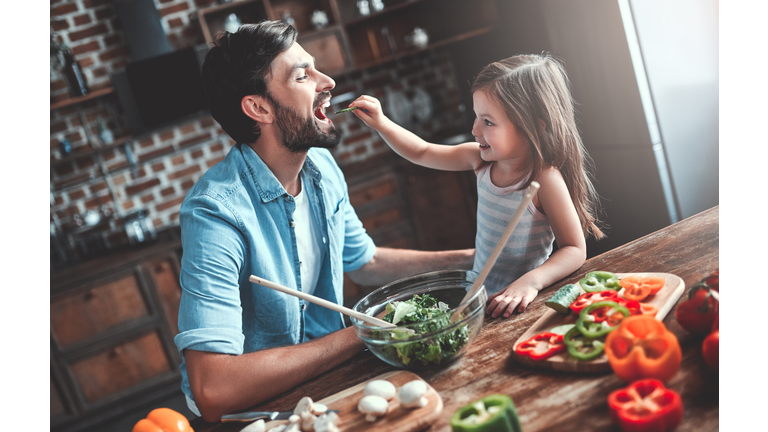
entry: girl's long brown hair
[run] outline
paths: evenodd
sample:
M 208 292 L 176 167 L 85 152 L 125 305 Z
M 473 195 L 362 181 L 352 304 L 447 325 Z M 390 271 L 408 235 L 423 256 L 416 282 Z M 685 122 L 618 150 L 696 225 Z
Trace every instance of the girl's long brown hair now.
M 538 176 L 547 164 L 559 169 L 564 179 L 577 212 L 585 237 L 591 235 L 598 239 L 605 237 L 598 225 L 597 215 L 599 198 L 590 179 L 593 163 L 585 149 L 575 122 L 574 105 L 570 90 L 570 82 L 561 63 L 549 55 L 517 55 L 488 65 L 478 75 L 472 87 L 472 92 L 482 90 L 502 104 L 509 119 L 527 136 L 532 156 L 531 175 L 522 188 L 527 188 Z M 543 130 L 539 127 L 539 120 L 543 120 L 545 126 Z

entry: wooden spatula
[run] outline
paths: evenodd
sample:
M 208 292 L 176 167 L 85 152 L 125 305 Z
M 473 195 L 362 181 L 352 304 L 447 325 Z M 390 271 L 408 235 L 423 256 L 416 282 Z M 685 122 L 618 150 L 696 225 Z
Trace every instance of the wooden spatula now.
M 479 289 L 483 286 L 484 281 L 498 258 L 506 243 L 528 205 L 540 187 L 538 183 L 534 181 L 530 185 L 526 194 L 513 216 L 504 232 L 499 239 L 495 247 L 477 278 L 451 316 L 451 322 L 455 322 L 461 313 L 467 305 L 466 302 L 476 294 Z

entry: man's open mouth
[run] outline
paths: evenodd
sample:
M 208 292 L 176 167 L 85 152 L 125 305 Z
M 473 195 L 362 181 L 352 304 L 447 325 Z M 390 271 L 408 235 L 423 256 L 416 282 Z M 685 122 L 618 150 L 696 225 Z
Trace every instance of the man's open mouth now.
M 325 112 L 326 108 L 330 106 L 330 102 L 331 101 L 327 100 L 325 102 L 316 107 L 314 113 L 316 118 L 321 121 L 326 122 L 330 122 L 330 120 L 326 117 Z

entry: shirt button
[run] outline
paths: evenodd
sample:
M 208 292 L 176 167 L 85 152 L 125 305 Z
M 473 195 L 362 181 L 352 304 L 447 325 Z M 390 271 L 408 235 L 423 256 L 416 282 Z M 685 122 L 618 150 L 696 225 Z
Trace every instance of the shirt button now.
M 326 238 L 324 237 L 323 236 L 322 240 L 325 245 L 326 242 Z
M 308 304 L 304 303 L 302 305 L 302 311 L 305 311 L 307 307 L 307 305 Z
M 290 221 L 290 225 L 291 227 L 295 227 L 296 225 L 295 221 Z

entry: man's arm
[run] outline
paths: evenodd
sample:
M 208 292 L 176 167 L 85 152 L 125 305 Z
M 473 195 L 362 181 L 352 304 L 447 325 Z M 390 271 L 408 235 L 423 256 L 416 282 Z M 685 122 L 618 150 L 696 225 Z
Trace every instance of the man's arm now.
M 241 355 L 232 355 L 190 350 L 185 351 L 185 359 L 189 381 L 195 403 L 203 418 L 208 422 L 218 422 L 223 415 L 242 410 L 265 401 L 306 381 L 342 363 L 364 349 L 364 344 L 356 335 L 353 328 L 347 328 L 306 343 L 264 350 Z
M 472 269 L 475 249 L 471 249 L 444 251 L 422 251 L 377 247 L 374 257 L 367 263 L 357 270 L 348 273 L 349 277 L 356 283 L 369 286 L 380 286 L 402 278 L 426 272 L 447 269 Z

